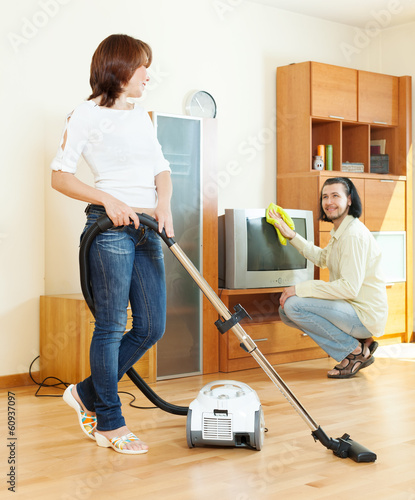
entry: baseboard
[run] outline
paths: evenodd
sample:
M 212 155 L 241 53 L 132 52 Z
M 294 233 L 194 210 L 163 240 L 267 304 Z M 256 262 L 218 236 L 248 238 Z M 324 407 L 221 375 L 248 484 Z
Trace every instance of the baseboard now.
M 29 374 L 30 373 L 23 373 L 19 374 L 9 375 L 4 376 L 0 376 L 0 389 L 6 389 L 15 387 L 35 385 Z M 40 372 L 32 372 L 32 375 L 35 380 L 39 378 Z

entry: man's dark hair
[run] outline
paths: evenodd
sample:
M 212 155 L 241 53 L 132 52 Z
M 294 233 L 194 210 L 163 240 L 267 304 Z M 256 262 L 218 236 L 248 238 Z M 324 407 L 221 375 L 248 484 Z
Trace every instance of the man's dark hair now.
M 351 205 L 348 214 L 356 218 L 360 217 L 362 213 L 362 203 L 356 188 L 352 181 L 348 178 L 344 177 L 328 178 L 323 185 L 320 195 L 320 220 L 330 222 L 332 222 L 326 215 L 322 207 L 322 196 L 323 190 L 326 185 L 338 184 L 342 184 L 344 187 L 346 195 L 351 197 Z

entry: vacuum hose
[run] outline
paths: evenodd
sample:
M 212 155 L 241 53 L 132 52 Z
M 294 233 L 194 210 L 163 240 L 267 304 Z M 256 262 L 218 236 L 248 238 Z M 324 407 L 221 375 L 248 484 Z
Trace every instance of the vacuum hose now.
M 87 230 L 81 240 L 79 255 L 81 289 L 86 302 L 92 314 L 95 316 L 95 309 L 93 296 L 90 279 L 89 258 L 89 251 L 92 243 L 97 235 L 113 227 L 111 219 L 105 213 Z M 130 368 L 127 372 L 129 378 L 152 403 L 164 411 L 178 415 L 187 415 L 188 407 L 177 406 L 167 402 L 158 396 L 139 375 L 134 368 Z M 153 218 L 145 214 L 138 214 L 141 223 L 157 232 L 169 248 L 175 243 L 174 239 L 167 237 L 163 228 L 162 234 L 158 232 L 158 222 Z

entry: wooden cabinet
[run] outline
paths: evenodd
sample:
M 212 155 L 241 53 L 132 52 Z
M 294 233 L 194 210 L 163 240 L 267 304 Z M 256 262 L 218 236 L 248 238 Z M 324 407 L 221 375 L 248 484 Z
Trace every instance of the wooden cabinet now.
M 397 126 L 399 110 L 399 77 L 314 62 L 299 63 L 309 67 L 311 100 L 310 115 L 316 117 L 322 117 L 374 124 Z
M 394 283 L 387 285 L 388 306 L 390 310 L 386 327 L 387 334 L 394 337 L 399 336 L 406 330 L 406 288 L 405 283 Z
M 94 318 L 81 294 L 69 294 L 65 295 L 40 296 L 40 377 L 42 381 L 47 377 L 55 377 L 67 383 L 77 383 L 90 375 L 89 356 L 89 349 L 94 327 Z M 156 382 L 156 346 L 153 346 L 134 366 L 135 370 L 148 382 Z M 127 329 L 131 328 L 132 319 L 129 312 L 127 324 Z M 129 380 L 126 374 L 122 380 Z
M 398 122 L 399 83 L 399 79 L 393 76 L 363 71 L 358 71 L 358 100 L 359 104 L 358 111 L 358 121 L 377 124 L 397 126 Z
M 371 231 L 406 231 L 406 283 L 393 283 L 388 289 L 388 296 L 390 313 L 386 331 L 387 336 L 409 342 L 412 337 L 413 310 L 412 215 L 412 183 L 411 78 L 407 76 L 397 77 L 310 62 L 305 62 L 277 68 L 277 203 L 283 207 L 313 210 L 314 216 L 314 228 L 315 244 L 324 247 L 330 238 L 331 224 L 319 221 L 320 206 L 319 197 L 323 183 L 328 177 L 343 176 L 350 177 L 356 186 L 363 204 L 363 213 L 361 219 Z M 370 172 L 370 145 L 372 140 L 383 140 L 389 160 L 389 174 L 375 174 Z M 312 169 L 312 160 L 319 144 L 331 144 L 333 148 L 333 171 L 317 171 Z M 363 172 L 357 173 L 343 171 L 344 162 L 363 163 Z M 328 272 L 316 272 L 316 278 L 328 279 Z M 344 102 L 352 113 L 341 112 Z
M 284 288 L 270 288 L 266 289 L 244 289 L 234 290 L 224 289 L 220 291 L 220 298 L 228 309 L 232 312 L 235 305 L 240 303 L 253 319 L 246 318 L 241 321 L 241 325 L 270 363 L 275 364 L 326 357 L 327 355 L 310 337 L 297 329 L 291 328 L 282 323 L 278 314 L 279 298 Z M 231 330 L 220 336 L 220 371 L 228 372 L 257 367 L 257 363 L 252 356 L 240 347 L 238 339 Z
M 406 212 L 405 207 L 406 203 L 405 186 L 405 181 L 401 180 L 387 179 L 365 179 L 364 184 L 365 210 L 364 224 L 372 231 L 406 231 Z
M 311 81 L 311 115 L 317 117 L 337 118 L 355 121 L 357 120 L 357 71 L 353 69 L 312 62 L 310 63 Z

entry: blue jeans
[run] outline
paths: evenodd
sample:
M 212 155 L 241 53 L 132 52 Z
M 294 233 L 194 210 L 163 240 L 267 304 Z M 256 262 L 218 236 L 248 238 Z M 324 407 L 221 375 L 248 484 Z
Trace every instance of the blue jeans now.
M 166 312 L 166 294 L 164 260 L 160 237 L 152 230 L 140 224 L 137 230 L 133 226 L 115 227 L 100 234 L 95 238 L 91 246 L 89 256 L 90 276 L 95 308 L 95 327 L 90 348 L 90 360 L 91 376 L 77 384 L 77 391 L 85 407 L 90 411 L 95 411 L 97 415 L 97 430 L 106 431 L 125 426 L 125 421 L 121 412 L 121 404 L 118 394 L 118 380 L 164 335 Z M 89 207 L 84 233 L 104 212 L 103 207 L 93 205 Z M 127 318 L 127 307 L 130 302 L 132 313 L 132 329 L 125 333 Z
M 287 325 L 301 330 L 308 335 L 335 360 L 340 362 L 359 345 L 358 339 L 366 339 L 373 335 L 363 326 L 351 304 L 344 300 L 333 300 L 310 298 L 304 298 L 296 296 L 291 296 L 286 301 L 283 308 L 279 307 L 279 313 L 282 321 Z

